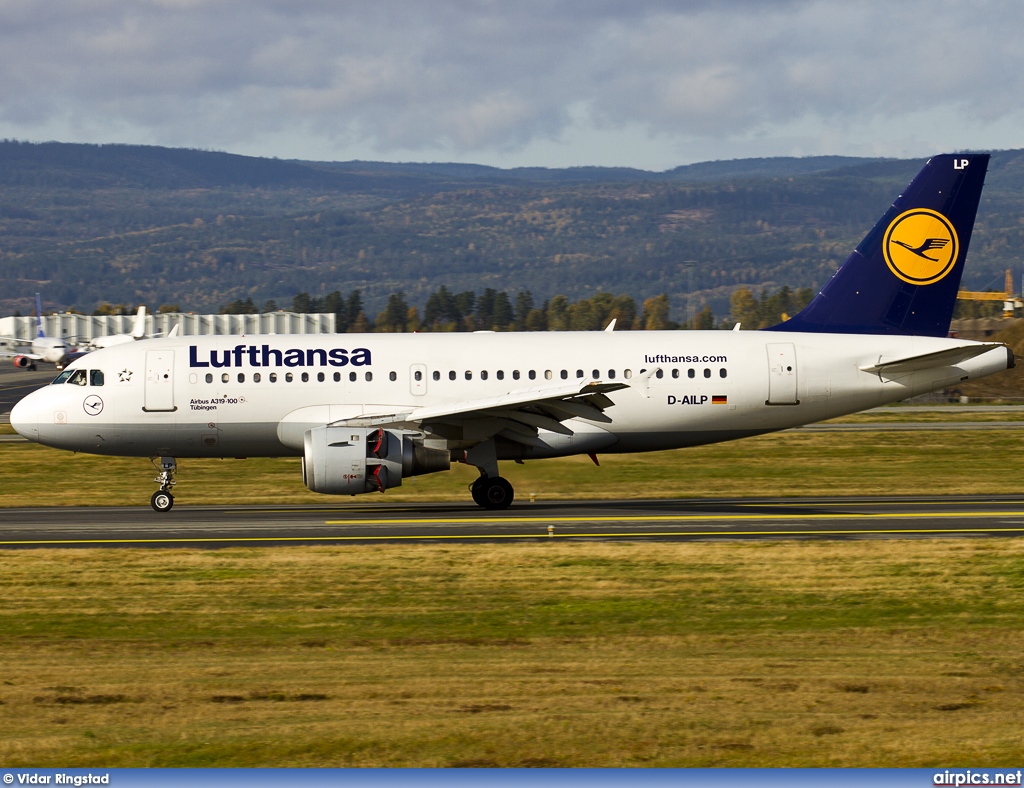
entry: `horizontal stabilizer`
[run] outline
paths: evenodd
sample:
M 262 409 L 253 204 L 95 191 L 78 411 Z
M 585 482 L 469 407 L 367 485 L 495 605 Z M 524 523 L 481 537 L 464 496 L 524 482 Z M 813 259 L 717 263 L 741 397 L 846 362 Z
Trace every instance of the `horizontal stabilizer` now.
M 898 358 L 889 358 L 881 357 L 877 363 L 859 367 L 862 371 L 887 375 L 908 373 L 916 371 L 954 365 L 988 352 L 994 349 L 1007 347 L 1001 343 L 972 343 L 970 344 L 934 352 Z

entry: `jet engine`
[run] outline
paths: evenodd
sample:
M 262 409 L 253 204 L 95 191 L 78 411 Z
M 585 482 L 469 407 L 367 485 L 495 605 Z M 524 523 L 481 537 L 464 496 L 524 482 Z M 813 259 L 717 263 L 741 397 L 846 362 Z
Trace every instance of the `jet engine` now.
M 34 365 L 33 359 L 27 356 L 22 355 L 18 355 L 13 358 L 13 363 L 16 368 L 23 369 L 29 368 Z
M 382 492 L 386 489 L 401 486 L 403 478 L 450 469 L 449 450 L 424 446 L 421 434 L 394 430 L 358 428 L 335 426 L 321 426 L 304 433 L 303 481 L 311 491 L 327 494 L 354 495 L 369 492 Z

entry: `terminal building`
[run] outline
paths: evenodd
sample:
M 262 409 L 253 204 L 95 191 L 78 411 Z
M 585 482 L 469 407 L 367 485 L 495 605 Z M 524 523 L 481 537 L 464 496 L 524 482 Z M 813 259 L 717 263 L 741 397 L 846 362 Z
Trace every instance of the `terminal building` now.
M 184 313 L 146 314 L 146 337 L 166 336 L 176 324 L 179 336 L 216 335 L 305 334 L 336 333 L 336 314 L 307 314 L 279 311 L 261 314 L 211 314 L 203 315 Z M 118 334 L 131 334 L 136 315 L 110 316 L 95 316 L 67 313 L 43 315 L 43 329 L 46 336 L 64 338 L 72 345 L 84 345 L 94 338 Z M 36 316 L 0 317 L 0 336 L 30 343 L 37 335 Z

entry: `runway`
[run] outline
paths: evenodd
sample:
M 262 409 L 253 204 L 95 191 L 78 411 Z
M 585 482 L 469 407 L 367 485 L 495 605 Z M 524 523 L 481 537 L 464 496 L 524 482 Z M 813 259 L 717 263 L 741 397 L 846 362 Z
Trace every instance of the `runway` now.
M 462 542 L 516 543 L 525 541 L 608 540 L 746 540 L 1012 536 L 1024 536 L 1024 496 L 969 497 L 923 498 L 759 499 L 704 499 L 521 503 L 504 512 L 488 512 L 470 504 L 349 505 L 314 508 L 288 507 L 220 507 L 178 506 L 165 515 L 140 507 L 0 509 L 0 548 L 80 547 L 203 547 Z

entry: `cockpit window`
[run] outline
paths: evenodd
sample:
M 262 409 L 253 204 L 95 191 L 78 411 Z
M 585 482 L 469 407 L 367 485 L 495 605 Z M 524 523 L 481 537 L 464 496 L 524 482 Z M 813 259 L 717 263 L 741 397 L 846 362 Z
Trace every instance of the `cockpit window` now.
M 87 385 L 87 372 L 83 369 L 78 369 L 73 371 L 67 381 L 68 384 L 73 384 L 81 386 Z
M 104 386 L 104 374 L 102 370 L 89 370 L 89 382 L 90 386 Z
M 61 384 L 65 383 L 68 379 L 74 372 L 74 370 L 65 370 L 58 375 L 58 377 L 53 380 L 51 385 Z

